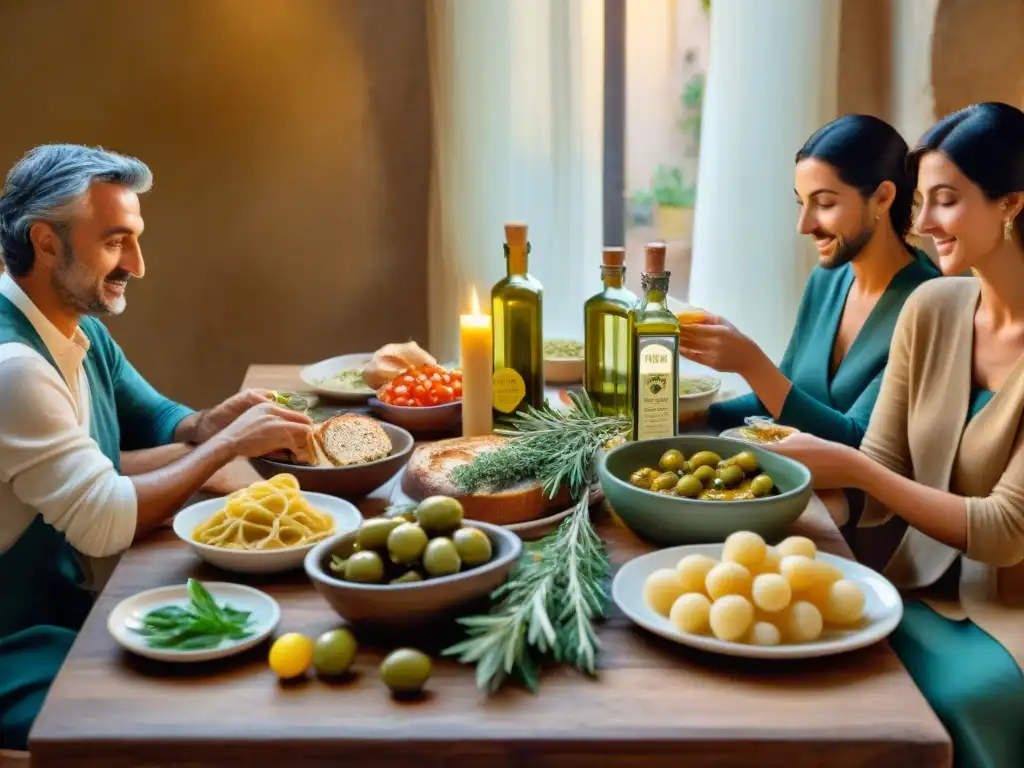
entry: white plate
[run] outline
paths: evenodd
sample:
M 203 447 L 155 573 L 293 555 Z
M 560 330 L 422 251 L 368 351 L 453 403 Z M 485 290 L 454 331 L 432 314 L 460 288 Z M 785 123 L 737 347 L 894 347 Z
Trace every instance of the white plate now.
M 720 559 L 723 543 L 679 546 L 660 550 L 638 557 L 622 566 L 613 580 L 612 597 L 621 610 L 634 622 L 652 632 L 675 642 L 705 651 L 739 657 L 771 659 L 799 659 L 839 654 L 871 645 L 887 637 L 898 626 L 903 614 L 902 599 L 895 587 L 878 573 L 854 561 L 821 552 L 815 558 L 833 564 L 849 579 L 856 582 L 866 594 L 865 615 L 859 626 L 850 629 L 826 628 L 819 640 L 814 642 L 763 647 L 719 640 L 711 635 L 684 634 L 675 629 L 668 619 L 660 615 L 647 605 L 643 597 L 643 584 L 650 573 L 663 568 L 674 568 L 681 558 L 690 554 L 703 554 Z
M 302 368 L 299 375 L 304 384 L 312 391 L 326 398 L 338 401 L 357 402 L 363 402 L 376 393 L 369 386 L 364 390 L 357 391 L 337 389 L 321 383 L 322 380 L 337 374 L 346 369 L 365 366 L 372 357 L 372 353 L 358 353 L 334 357 Z
M 749 444 L 764 447 L 770 446 L 772 443 L 762 443 L 757 441 L 751 440 L 743 435 L 739 427 L 735 427 L 724 430 L 720 433 L 720 437 L 740 440 Z
M 226 604 L 235 609 L 251 612 L 250 637 L 240 640 L 224 640 L 217 648 L 189 651 L 149 648 L 144 636 L 128 628 L 127 622 L 158 608 L 170 605 L 187 606 L 190 601 L 185 585 L 162 587 L 146 591 L 124 600 L 115 607 L 108 618 L 108 631 L 123 648 L 142 656 L 160 661 L 177 662 L 199 662 L 222 658 L 240 653 L 259 644 L 273 632 L 280 619 L 280 608 L 277 602 L 267 594 L 248 586 L 219 582 L 202 582 L 219 606 Z
M 316 542 L 301 546 L 271 550 L 237 550 L 220 548 L 195 541 L 191 535 L 196 527 L 207 520 L 224 507 L 225 496 L 190 505 L 177 514 L 173 522 L 174 532 L 184 541 L 205 561 L 224 570 L 242 573 L 276 573 L 301 568 L 306 553 L 315 546 Z M 357 529 L 362 524 L 362 515 L 354 505 L 342 499 L 325 494 L 302 491 L 303 497 L 313 506 L 334 519 L 335 533 L 342 533 Z

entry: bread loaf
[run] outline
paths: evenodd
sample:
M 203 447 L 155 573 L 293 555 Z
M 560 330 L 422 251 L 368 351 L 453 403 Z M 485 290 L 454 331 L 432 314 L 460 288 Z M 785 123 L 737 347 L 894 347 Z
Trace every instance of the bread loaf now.
M 462 504 L 466 518 L 502 525 L 518 523 L 536 519 L 554 511 L 564 509 L 569 503 L 568 493 L 563 491 L 550 500 L 544 495 L 540 483 L 534 480 L 525 480 L 512 487 L 503 489 L 481 489 L 469 495 L 461 490 L 451 478 L 452 471 L 458 467 L 471 463 L 477 456 L 497 450 L 507 443 L 507 438 L 494 435 L 476 437 L 462 437 L 438 441 L 415 449 L 403 473 L 401 490 L 415 502 L 434 495 L 444 495 L 458 499 Z

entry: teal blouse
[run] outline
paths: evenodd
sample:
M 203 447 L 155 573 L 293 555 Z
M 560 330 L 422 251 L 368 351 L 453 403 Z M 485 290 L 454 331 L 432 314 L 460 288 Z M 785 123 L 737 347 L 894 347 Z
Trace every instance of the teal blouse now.
M 920 284 L 941 274 L 924 252 L 915 249 L 915 259 L 895 275 L 875 306 L 834 374 L 830 373 L 832 352 L 847 298 L 854 280 L 851 264 L 832 270 L 817 267 L 812 273 L 802 298 L 793 332 L 779 369 L 793 383 L 778 421 L 829 440 L 858 447 L 865 433 L 882 381 L 895 324 L 905 301 Z M 747 416 L 770 415 L 754 393 L 711 405 L 709 425 L 720 430 L 741 425 Z
M 30 728 L 50 686 L 90 608 L 94 597 L 82 588 L 83 573 L 76 552 L 63 535 L 38 516 L 12 547 L 0 556 L 0 611 L 0 748 L 25 749 Z M 90 431 L 103 453 L 119 468 L 120 450 L 148 448 L 171 442 L 178 423 L 193 411 L 161 396 L 129 363 L 102 323 L 93 318 L 83 318 L 81 328 L 91 343 L 83 364 L 88 379 L 91 399 Z M 6 297 L 0 296 L 0 343 L 19 342 L 34 349 L 59 371 L 50 353 L 27 318 Z

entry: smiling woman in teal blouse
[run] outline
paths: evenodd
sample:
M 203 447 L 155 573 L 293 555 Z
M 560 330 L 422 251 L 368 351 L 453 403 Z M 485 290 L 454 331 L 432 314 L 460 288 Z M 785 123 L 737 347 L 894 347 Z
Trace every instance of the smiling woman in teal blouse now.
M 866 430 L 883 375 L 896 320 L 907 298 L 920 284 L 941 274 L 925 253 L 910 246 L 904 239 L 909 227 L 915 182 L 906 171 L 907 145 L 891 125 L 868 115 L 846 115 L 816 131 L 797 155 L 795 189 L 800 213 L 797 230 L 815 239 L 820 263 L 813 271 L 799 307 L 795 327 L 781 364 L 777 367 L 760 348 L 725 319 L 708 314 L 703 323 L 683 326 L 679 334 L 682 355 L 716 370 L 741 374 L 752 388 L 751 394 L 714 404 L 708 415 L 709 425 L 719 429 L 742 425 L 746 417 L 759 415 L 836 442 L 858 447 Z

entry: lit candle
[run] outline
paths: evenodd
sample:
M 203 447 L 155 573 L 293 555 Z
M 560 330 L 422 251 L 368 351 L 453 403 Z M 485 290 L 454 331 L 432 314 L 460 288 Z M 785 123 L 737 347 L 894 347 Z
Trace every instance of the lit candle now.
M 472 292 L 471 313 L 460 315 L 460 353 L 463 378 L 462 407 L 462 424 L 464 437 L 491 434 L 493 426 L 493 389 L 492 326 L 491 317 L 481 312 L 475 287 Z

